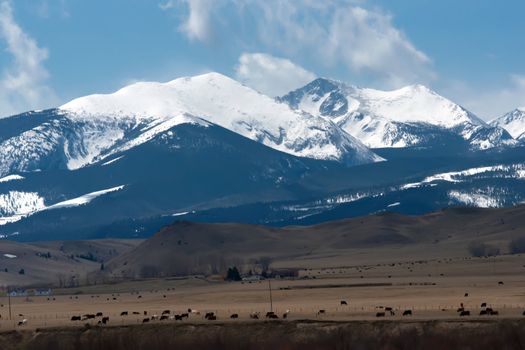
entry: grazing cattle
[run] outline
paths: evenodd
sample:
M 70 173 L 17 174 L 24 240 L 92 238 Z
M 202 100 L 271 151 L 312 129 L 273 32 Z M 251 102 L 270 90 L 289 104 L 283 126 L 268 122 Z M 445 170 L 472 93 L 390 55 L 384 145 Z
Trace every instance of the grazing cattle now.
M 164 310 L 162 313 L 162 315 L 164 315 L 168 314 L 169 315 L 171 313 L 170 310 Z
M 348 305 L 346 301 L 345 300 L 341 300 L 340 303 L 340 305 Z
M 484 302 L 482 303 L 481 304 L 481 308 L 483 308 L 487 306 L 487 304 L 488 303 Z
M 147 315 L 148 313 L 149 312 L 145 311 L 144 310 L 143 315 Z
M 189 318 L 189 314 L 187 313 L 182 313 L 180 316 L 183 318 Z
M 376 317 L 385 317 L 385 312 L 377 312 L 376 315 Z
M 140 295 L 138 295 L 137 299 L 141 299 L 143 297 Z
M 488 314 L 491 315 L 499 315 L 499 312 L 495 310 L 493 310 Z
M 269 316 L 275 313 L 271 311 L 266 313 L 266 318 L 269 318 Z
M 393 310 L 392 307 L 385 307 L 385 311 L 392 311 Z
M 163 320 L 168 320 L 169 318 L 170 317 L 166 315 L 162 315 L 160 318 L 161 322 Z
M 288 314 L 289 313 L 284 313 L 282 316 L 283 319 L 286 319 Z
M 126 311 L 122 311 L 124 312 L 121 312 L 120 316 L 128 316 L 128 312 Z
M 97 312 L 96 315 L 96 317 L 102 317 L 103 315 L 103 313 L 101 312 Z
M 403 316 L 412 316 L 412 310 L 406 310 L 403 312 Z
M 135 312 L 137 311 L 131 313 L 134 315 L 140 315 L 140 312 Z
M 231 315 L 230 318 L 232 319 L 236 319 L 240 316 L 239 315 L 235 313 Z
M 206 319 L 211 318 L 209 317 L 215 316 L 214 312 L 207 312 L 204 317 Z
M 464 297 L 468 297 L 469 295 L 470 294 L 466 293 L 465 292 Z
M 499 285 L 504 285 L 504 282 L 503 281 L 499 281 L 498 284 Z
M 481 310 L 479 314 L 480 316 L 485 315 L 487 315 L 487 311 L 485 310 Z
M 107 324 L 109 321 L 109 317 L 105 316 L 107 317 L 103 317 L 101 321 L 102 323 L 103 324 Z
M 18 322 L 18 326 L 22 326 L 27 324 L 27 319 L 24 319 Z
M 174 319 L 178 321 L 182 321 L 182 316 L 180 315 L 176 315 L 175 314 Z
M 217 317 L 214 315 L 211 316 L 207 318 L 207 319 L 211 321 L 212 320 L 217 320 Z
M 142 321 L 142 323 L 147 323 L 151 320 L 148 318 L 144 318 Z
M 464 309 L 465 308 L 461 307 L 457 309 L 458 314 L 459 313 L 464 311 Z
M 93 314 L 87 314 L 83 315 L 83 318 L 86 319 L 94 319 L 95 317 L 95 315 Z
M 71 319 L 71 321 L 81 321 L 81 316 L 72 316 Z
M 275 314 L 273 313 L 269 315 L 268 318 L 271 319 L 278 319 L 278 316 Z
M 465 310 L 461 312 L 460 315 L 461 317 L 466 316 L 470 316 L 470 311 Z
M 325 314 L 327 312 L 323 309 L 322 309 L 318 311 L 317 315 Z

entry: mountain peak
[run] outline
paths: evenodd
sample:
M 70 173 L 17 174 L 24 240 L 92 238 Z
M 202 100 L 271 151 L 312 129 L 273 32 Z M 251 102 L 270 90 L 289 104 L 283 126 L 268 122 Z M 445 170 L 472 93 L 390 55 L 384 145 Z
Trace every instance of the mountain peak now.
M 152 124 L 164 123 L 182 115 L 200 118 L 223 127 L 273 148 L 293 155 L 319 159 L 326 159 L 342 161 L 348 164 L 381 160 L 363 145 L 331 122 L 321 117 L 309 115 L 305 112 L 293 110 L 287 105 L 260 93 L 220 73 L 212 72 L 190 77 L 182 77 L 165 83 L 149 82 L 134 83 L 111 94 L 85 96 L 72 101 L 59 108 L 71 118 L 113 120 L 119 120 L 133 124 L 141 123 Z
M 498 118 L 497 118 L 490 122 L 490 125 L 494 126 L 498 126 L 503 128 L 509 132 L 513 138 L 522 138 L 525 132 L 525 107 L 519 107 L 515 109 Z

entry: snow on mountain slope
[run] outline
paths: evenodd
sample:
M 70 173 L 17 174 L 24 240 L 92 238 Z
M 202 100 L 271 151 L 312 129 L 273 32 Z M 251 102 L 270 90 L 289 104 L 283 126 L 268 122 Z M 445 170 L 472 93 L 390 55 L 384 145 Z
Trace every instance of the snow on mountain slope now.
M 483 121 L 467 110 L 422 85 L 413 85 L 391 91 L 383 91 L 346 85 L 341 82 L 320 78 L 299 89 L 291 92 L 278 100 L 288 103 L 293 108 L 306 111 L 315 115 L 324 116 L 331 119 L 346 131 L 372 148 L 391 147 L 403 147 L 419 145 L 427 141 L 430 135 L 445 131 L 455 133 L 471 143 L 474 147 L 483 149 L 496 146 L 512 138 L 501 130 L 490 127 Z M 480 133 L 484 135 L 485 139 L 479 140 Z
M 514 110 L 490 122 L 490 125 L 495 126 L 503 128 L 509 132 L 515 139 L 521 138 L 525 138 L 525 107 L 521 107 Z
M 29 192 L 11 191 L 6 194 L 0 194 L 0 226 L 15 222 L 21 220 L 25 217 L 29 216 L 41 211 L 74 207 L 87 204 L 96 198 L 109 193 L 122 190 L 125 186 L 123 185 L 107 189 L 93 192 L 68 200 L 63 201 L 49 206 L 46 206 L 44 202 L 44 198 L 35 192 Z
M 273 148 L 293 155 L 321 159 L 339 160 L 354 164 L 358 164 L 383 160 L 331 122 L 319 116 L 315 117 L 305 113 L 291 110 L 287 105 L 282 104 L 243 85 L 232 79 L 217 73 L 210 73 L 192 77 L 181 78 L 165 83 L 137 83 L 123 88 L 112 94 L 87 96 L 72 101 L 60 107 L 61 111 L 65 113 L 73 120 L 88 120 L 101 119 L 130 120 L 154 123 L 160 120 L 164 122 L 183 115 L 198 117 L 231 130 L 244 136 Z

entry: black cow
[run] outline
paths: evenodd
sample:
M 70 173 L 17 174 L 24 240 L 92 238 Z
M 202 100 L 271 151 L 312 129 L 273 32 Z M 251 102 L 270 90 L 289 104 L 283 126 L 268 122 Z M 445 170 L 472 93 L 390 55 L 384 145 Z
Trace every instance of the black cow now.
M 207 319 L 211 321 L 212 320 L 217 320 L 217 317 L 214 315 L 210 316 L 207 318 Z
M 483 315 L 487 315 L 487 311 L 485 310 L 481 310 L 479 314 L 480 316 Z
M 189 314 L 187 313 L 182 313 L 180 316 L 183 318 L 189 318 Z
M 128 316 L 128 312 L 126 311 L 122 311 L 124 312 L 121 312 L 120 316 Z
M 340 301 L 340 305 L 348 305 L 346 301 L 345 300 L 341 300 L 343 301 Z
M 140 312 L 137 312 L 135 311 L 131 313 L 134 315 L 140 315 Z
M 269 315 L 268 318 L 271 319 L 278 319 L 278 316 L 275 314 L 273 313 Z
M 180 321 L 182 321 L 182 317 L 183 319 L 182 315 L 174 315 L 175 320 Z
M 466 316 L 470 316 L 470 311 L 466 310 L 465 310 L 461 312 L 460 315 L 461 317 Z
M 268 318 L 275 313 L 271 311 L 266 313 L 266 318 Z
M 385 312 L 377 312 L 376 315 L 376 317 L 385 317 Z
M 103 313 L 101 312 L 97 312 L 96 315 L 96 317 L 102 317 L 103 315 Z
M 232 319 L 236 319 L 240 316 L 239 315 L 235 313 L 231 315 L 230 318 Z
M 211 317 L 215 316 L 214 312 L 207 312 L 204 317 L 206 319 L 210 318 Z
M 523 311 L 522 315 L 525 316 L 525 311 Z
M 105 316 L 107 317 L 103 317 L 101 321 L 102 321 L 102 324 L 107 324 L 109 321 L 109 317 Z
M 169 318 L 170 317 L 166 315 L 162 315 L 160 318 L 161 322 L 163 320 L 168 320 Z
M 406 310 L 403 312 L 403 316 L 412 316 L 412 310 Z
M 481 308 L 483 308 L 487 306 L 487 304 L 488 303 L 484 302 L 482 303 L 481 304 Z
M 71 319 L 71 321 L 81 321 L 81 316 L 72 316 Z
M 170 310 L 164 310 L 162 313 L 162 315 L 164 315 L 168 314 L 169 315 L 171 313 Z
M 151 320 L 148 318 L 144 318 L 142 321 L 142 323 L 147 323 Z

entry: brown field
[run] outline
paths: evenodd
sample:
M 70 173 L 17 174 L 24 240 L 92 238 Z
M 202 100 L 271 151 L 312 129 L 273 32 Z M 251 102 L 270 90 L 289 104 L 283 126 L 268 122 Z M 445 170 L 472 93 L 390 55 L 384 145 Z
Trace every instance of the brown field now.
M 0 285 L 52 286 L 52 296 L 11 297 L 11 320 L 6 296 L 0 296 L 0 348 L 12 349 L 136 349 L 188 347 L 230 349 L 350 349 L 354 347 L 395 349 L 490 348 L 525 348 L 525 255 L 510 250 L 512 240 L 524 237 L 525 207 L 497 210 L 449 210 L 418 217 L 384 214 L 308 227 L 271 228 L 253 225 L 176 223 L 144 241 L 108 240 L 22 244 L 0 240 Z M 296 277 L 247 282 L 224 282 L 225 269 L 236 265 L 242 272 L 285 271 L 296 273 Z M 198 310 L 182 321 L 155 320 L 143 325 L 142 320 L 169 310 L 171 315 L 184 313 L 189 309 Z M 470 248 L 471 242 L 482 242 L 500 251 L 496 257 L 474 257 Z M 107 325 L 98 325 L 99 318 L 73 322 L 70 317 L 99 312 L 110 318 Z M 498 315 L 480 315 L 482 302 L 497 311 Z M 385 311 L 386 306 L 392 308 L 395 314 L 377 318 L 376 313 Z M 263 316 L 270 310 L 275 311 L 280 320 L 268 320 Z M 218 320 L 208 321 L 204 317 L 205 312 L 215 312 Z M 461 317 L 456 310 L 462 305 L 471 315 Z M 248 317 L 253 311 L 262 314 L 258 321 Z M 4 253 L 16 254 L 16 258 L 1 257 Z M 402 316 L 404 310 L 412 310 L 412 316 Z M 158 339 L 155 346 L 150 346 L 152 338 Z M 53 339 L 65 339 L 60 345 Z M 23 267 L 26 274 L 16 273 Z M 482 339 L 481 333 L 492 335 Z M 49 251 L 51 257 L 42 256 Z
M 471 316 L 460 319 L 502 319 L 523 318 L 522 313 L 525 309 L 525 280 L 523 276 L 525 257 L 520 255 L 508 255 L 495 258 L 454 258 L 414 261 L 399 261 L 390 263 L 302 270 L 300 276 L 313 276 L 317 278 L 271 279 L 273 309 L 280 317 L 289 309 L 288 320 L 356 321 L 361 320 L 376 320 L 376 313 L 386 306 L 394 308 L 396 314 L 392 316 L 387 313 L 385 320 L 460 320 L 456 310 L 462 302 L 466 310 L 471 310 Z M 210 323 L 202 318 L 205 312 L 214 311 L 220 322 L 239 322 L 248 321 L 250 312 L 259 312 L 264 315 L 270 309 L 269 284 L 268 280 L 253 282 L 226 282 L 210 278 L 190 277 L 175 279 L 155 279 L 54 290 L 54 295 L 50 297 L 11 297 L 12 320 L 8 320 L 8 301 L 6 297 L 0 298 L 1 330 L 52 327 L 95 325 L 99 319 L 77 322 L 70 321 L 72 316 L 101 312 L 110 317 L 109 325 L 129 325 L 142 323 L 144 311 L 150 316 L 169 309 L 172 314 L 186 312 L 188 308 L 200 311 L 200 315 L 194 314 L 182 323 Z M 496 316 L 478 316 L 482 301 L 500 313 Z M 26 326 L 17 326 L 16 322 L 24 318 L 28 320 Z M 413 310 L 413 316 L 401 316 L 405 309 Z M 229 315 L 239 313 L 239 320 L 230 320 Z M 129 316 L 120 316 L 121 311 L 128 311 Z M 316 314 L 321 309 L 325 310 L 325 314 Z M 173 319 L 161 323 L 176 323 Z M 344 299 L 349 305 L 340 305 Z

